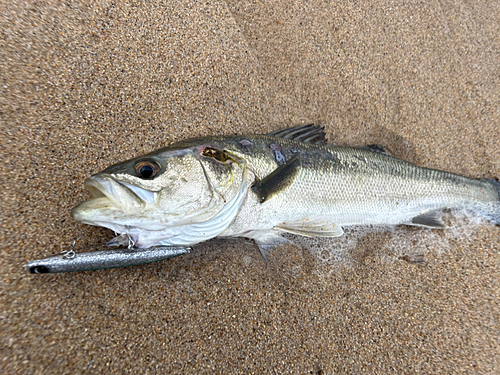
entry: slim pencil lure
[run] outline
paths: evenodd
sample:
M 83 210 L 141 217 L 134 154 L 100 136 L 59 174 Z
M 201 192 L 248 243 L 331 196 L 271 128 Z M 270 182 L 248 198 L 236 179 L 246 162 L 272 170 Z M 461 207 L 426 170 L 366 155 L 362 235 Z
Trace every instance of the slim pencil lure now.
M 80 271 L 87 271 L 140 265 L 160 261 L 182 255 L 190 252 L 190 247 L 157 246 L 143 249 L 127 249 L 105 250 L 81 253 L 76 253 L 72 251 L 52 257 L 29 262 L 25 267 L 28 272 L 33 274 L 71 272 Z

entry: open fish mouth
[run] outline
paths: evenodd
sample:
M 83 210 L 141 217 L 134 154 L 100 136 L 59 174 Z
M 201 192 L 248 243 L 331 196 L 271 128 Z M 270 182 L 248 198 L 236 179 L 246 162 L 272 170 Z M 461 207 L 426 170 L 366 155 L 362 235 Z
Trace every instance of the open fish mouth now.
M 109 210 L 119 210 L 128 215 L 136 214 L 144 210 L 147 204 L 153 202 L 155 198 L 155 193 L 140 188 L 127 183 L 121 182 L 116 180 L 110 176 L 105 174 L 97 174 L 86 179 L 83 186 L 89 191 L 93 198 L 83 203 L 74 209 L 76 211 Z

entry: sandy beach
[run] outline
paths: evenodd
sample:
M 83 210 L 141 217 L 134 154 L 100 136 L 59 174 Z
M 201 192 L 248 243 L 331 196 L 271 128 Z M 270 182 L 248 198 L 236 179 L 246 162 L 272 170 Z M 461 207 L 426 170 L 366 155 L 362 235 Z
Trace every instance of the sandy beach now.
M 115 163 L 187 138 L 220 134 L 256 134 L 307 123 L 323 125 L 330 143 L 354 146 L 381 144 L 393 155 L 419 165 L 478 178 L 500 178 L 500 1 L 336 1 L 178 1 L 102 1 L 2 1 L 0 16 L 0 186 L 3 193 L 0 230 L 2 269 L 0 281 L 0 372 L 7 374 L 193 374 L 197 373 L 254 374 L 500 374 L 500 229 L 489 222 L 446 214 L 450 229 L 443 231 L 401 227 L 384 230 L 348 229 L 346 238 L 289 245 L 271 252 L 267 262 L 251 240 L 216 240 L 195 246 L 190 254 L 158 263 L 119 269 L 51 275 L 28 275 L 22 267 L 30 260 L 47 257 L 72 248 L 82 252 L 101 248 L 114 234 L 107 230 L 77 223 L 70 218 L 70 209 L 89 197 L 82 184 L 85 178 Z

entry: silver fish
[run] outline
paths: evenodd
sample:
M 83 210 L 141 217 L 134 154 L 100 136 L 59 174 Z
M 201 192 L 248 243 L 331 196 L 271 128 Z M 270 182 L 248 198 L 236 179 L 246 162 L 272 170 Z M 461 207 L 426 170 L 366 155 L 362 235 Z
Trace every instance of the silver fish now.
M 142 156 L 111 166 L 85 180 L 85 186 L 94 197 L 72 209 L 72 218 L 83 223 L 105 227 L 123 235 L 130 236 L 140 248 L 160 245 L 171 246 L 189 246 L 216 237 L 245 237 L 255 239 L 265 257 L 266 250 L 288 241 L 280 235 L 285 232 L 308 236 L 336 237 L 343 234 L 342 226 L 366 224 L 405 224 L 436 228 L 445 228 L 440 214 L 443 208 L 463 208 L 475 210 L 498 224 L 500 220 L 500 183 L 494 180 L 473 179 L 446 172 L 419 167 L 386 154 L 380 146 L 368 146 L 364 148 L 339 147 L 326 144 L 323 129 L 312 124 L 282 130 L 265 135 L 221 136 L 185 140 Z

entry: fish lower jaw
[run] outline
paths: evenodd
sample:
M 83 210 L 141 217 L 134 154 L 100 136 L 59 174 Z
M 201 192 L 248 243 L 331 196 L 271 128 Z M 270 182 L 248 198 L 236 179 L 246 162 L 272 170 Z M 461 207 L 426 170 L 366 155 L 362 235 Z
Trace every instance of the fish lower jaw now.
M 100 197 L 98 198 L 93 198 L 86 201 L 73 208 L 71 211 L 71 215 L 74 220 L 85 223 L 90 223 L 103 220 L 106 221 L 108 218 L 123 214 L 123 210 L 107 197 Z
M 129 225 L 135 225 L 142 213 L 141 212 L 131 215 L 123 210 L 123 208 L 118 205 L 107 197 L 101 197 L 97 198 L 93 198 L 82 203 L 71 210 L 71 215 L 74 220 L 87 224 L 101 226 L 115 230 L 110 226 L 120 226 L 125 227 Z M 143 225 L 150 225 L 147 223 Z
M 112 230 L 116 233 L 125 234 L 129 233 L 133 228 L 138 227 L 136 230 L 162 230 L 166 228 L 167 224 L 163 223 L 160 227 L 157 220 L 146 220 L 143 216 L 142 218 L 137 215 L 128 215 L 112 201 L 105 197 L 91 199 L 79 205 L 71 210 L 71 215 L 73 219 L 84 224 L 102 227 Z
M 147 207 L 139 211 L 131 213 L 126 211 L 123 207 L 107 197 L 100 197 L 90 199 L 73 208 L 71 211 L 71 215 L 74 220 L 85 223 L 94 222 L 106 223 L 126 226 L 130 225 L 135 226 L 139 221 L 145 229 L 162 229 L 168 225 L 162 222 L 160 228 L 154 228 L 156 224 L 160 222 L 157 218 L 150 220 L 145 220 L 151 213 L 147 209 Z M 106 225 L 101 225 L 105 227 L 110 227 Z

